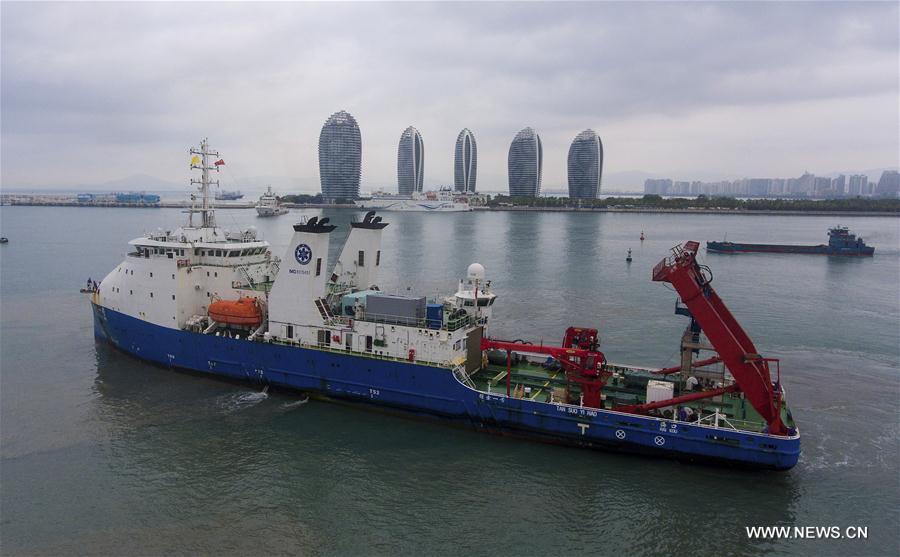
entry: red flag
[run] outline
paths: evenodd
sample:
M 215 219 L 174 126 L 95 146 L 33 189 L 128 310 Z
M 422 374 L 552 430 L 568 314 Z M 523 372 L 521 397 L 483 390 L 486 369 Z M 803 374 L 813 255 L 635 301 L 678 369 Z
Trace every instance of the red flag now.
M 223 159 L 220 159 L 213 164 L 216 166 L 225 165 L 225 163 Z

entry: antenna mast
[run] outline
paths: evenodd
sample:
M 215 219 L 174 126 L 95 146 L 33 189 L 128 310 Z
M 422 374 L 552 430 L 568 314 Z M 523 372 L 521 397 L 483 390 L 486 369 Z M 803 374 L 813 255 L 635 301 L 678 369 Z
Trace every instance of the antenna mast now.
M 214 207 L 210 200 L 210 185 L 219 185 L 219 180 L 209 181 L 209 170 L 219 171 L 218 166 L 209 166 L 208 157 L 220 158 L 219 152 L 209 150 L 208 139 L 204 138 L 201 142 L 199 149 L 191 148 L 189 152 L 192 156 L 190 170 L 201 169 L 201 180 L 191 179 L 191 185 L 199 185 L 200 199 L 200 208 L 198 208 L 196 195 L 192 195 L 192 206 L 189 212 L 189 227 L 193 227 L 193 213 L 202 213 L 202 228 L 215 228 Z

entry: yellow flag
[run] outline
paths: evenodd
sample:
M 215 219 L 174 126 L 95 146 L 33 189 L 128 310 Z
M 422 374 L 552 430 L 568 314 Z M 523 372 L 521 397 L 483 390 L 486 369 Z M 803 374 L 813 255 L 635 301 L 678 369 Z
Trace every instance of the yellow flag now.
M 194 155 L 191 159 L 191 165 L 196 165 L 200 164 L 200 157 L 196 155 Z

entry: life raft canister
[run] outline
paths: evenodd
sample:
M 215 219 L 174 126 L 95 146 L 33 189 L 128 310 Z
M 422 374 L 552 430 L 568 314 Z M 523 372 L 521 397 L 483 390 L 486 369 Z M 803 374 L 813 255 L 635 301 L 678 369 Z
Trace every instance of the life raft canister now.
M 257 299 L 252 297 L 242 297 L 237 300 L 218 300 L 213 302 L 209 305 L 208 312 L 209 317 L 214 321 L 226 324 L 250 326 L 257 326 L 261 324 L 262 320 L 262 312 Z
M 414 349 L 409 349 L 408 356 L 408 360 L 411 361 L 415 361 L 416 355 L 416 350 Z

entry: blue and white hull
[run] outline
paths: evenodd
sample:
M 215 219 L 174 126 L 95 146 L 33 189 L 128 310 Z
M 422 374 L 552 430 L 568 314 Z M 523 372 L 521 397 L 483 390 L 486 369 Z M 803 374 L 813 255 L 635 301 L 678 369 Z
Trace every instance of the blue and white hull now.
M 159 326 L 92 303 L 96 337 L 138 358 L 166 366 L 207 373 L 240 380 L 274 385 L 334 398 L 390 407 L 452 420 L 484 430 L 591 448 L 604 448 L 694 460 L 707 460 L 752 467 L 785 470 L 796 465 L 800 452 L 799 433 L 785 437 L 727 429 L 619 412 L 521 399 L 482 392 L 466 386 L 448 368 L 416 362 L 368 357 L 334 350 L 326 350 L 209 335 Z

